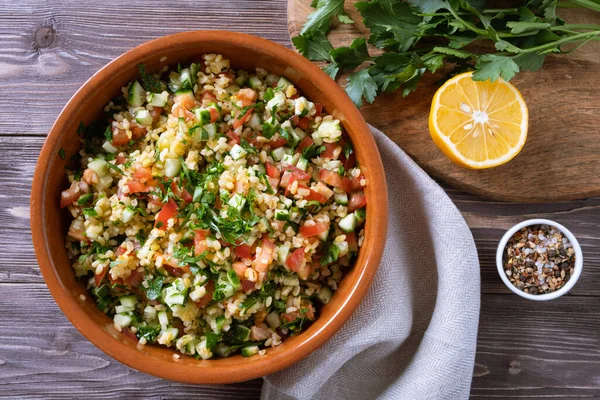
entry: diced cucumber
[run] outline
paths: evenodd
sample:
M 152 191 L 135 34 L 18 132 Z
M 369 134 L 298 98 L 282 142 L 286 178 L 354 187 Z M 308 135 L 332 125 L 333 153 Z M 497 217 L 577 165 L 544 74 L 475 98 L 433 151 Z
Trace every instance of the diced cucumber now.
M 317 145 L 321 145 L 324 139 L 327 139 L 327 142 L 334 142 L 338 141 L 341 137 L 341 128 L 338 120 L 328 121 L 322 121 L 317 130 L 312 135 L 313 139 Z
M 191 300 L 195 302 L 199 300 L 205 295 L 206 295 L 206 290 L 204 287 L 200 286 L 196 286 L 190 293 L 189 296 Z
M 125 313 L 132 312 L 135 310 L 134 307 L 129 307 L 121 305 L 117 305 L 116 307 L 115 305 L 115 312 L 119 314 L 123 314 Z
M 219 342 L 214 349 L 216 354 L 221 357 L 227 357 L 232 354 L 233 350 L 235 349 L 230 346 L 229 346 L 222 342 Z
M 247 152 L 240 146 L 241 145 L 235 144 L 232 148 L 229 153 L 234 160 L 238 160 L 246 156 Z
M 284 92 L 287 91 L 288 87 L 293 85 L 290 81 L 283 77 L 281 77 L 277 83 L 277 87 L 282 88 L 280 89 Z
M 106 140 L 102 146 L 103 149 L 109 153 L 115 153 L 119 150 L 117 148 L 113 146 L 111 142 L 107 141 Z
M 203 359 L 207 359 L 212 358 L 213 354 L 207 346 L 207 342 L 206 339 L 202 339 L 196 346 L 196 351 L 199 356 Z
M 206 125 L 210 123 L 211 117 L 210 113 L 207 109 L 201 108 L 197 108 L 194 110 L 196 118 L 199 122 L 202 125 Z
M 300 157 L 296 165 L 297 168 L 303 171 L 306 171 L 308 167 L 308 159 L 307 161 L 304 157 Z
M 249 86 L 254 89 L 259 88 L 261 85 L 262 87 L 262 81 L 255 75 L 251 75 L 249 78 Z
M 256 130 L 257 130 L 262 126 L 262 122 L 260 117 L 257 113 L 253 113 L 251 116 L 250 120 L 248 122 L 248 126 L 253 129 Z
M 335 202 L 341 205 L 347 205 L 348 203 L 348 197 L 346 193 L 336 193 L 335 192 L 334 197 Z
M 124 223 L 126 223 L 130 222 L 133 218 L 135 214 L 135 213 L 134 209 L 130 206 L 126 207 L 122 214 L 121 219 Z
M 298 143 L 299 142 L 307 136 L 307 135 L 302 129 L 298 128 L 294 128 L 294 133 L 298 139 Z
M 246 202 L 246 200 L 240 193 L 236 194 L 229 200 L 228 204 L 232 207 L 239 211 L 241 211 L 244 206 Z
M 217 133 L 217 125 L 214 123 L 203 126 L 203 127 L 206 131 L 208 133 L 209 139 L 213 139 L 216 137 Z
M 288 243 L 287 245 L 283 244 L 283 245 L 278 246 L 277 251 L 278 255 L 278 259 L 279 265 L 285 265 L 285 262 L 289 254 L 290 249 L 290 245 Z
M 148 305 L 144 308 L 143 313 L 143 318 L 147 321 L 151 321 L 157 318 L 157 312 L 156 309 L 152 306 Z
M 171 339 L 170 341 L 175 340 L 177 337 L 179 333 L 179 331 L 177 328 L 170 326 L 168 328 L 163 331 L 169 335 Z
M 354 214 L 357 220 L 358 224 L 362 224 L 365 220 L 366 216 L 366 210 L 365 208 L 361 208 L 354 211 Z
M 297 275 L 295 274 L 291 275 L 284 275 L 283 278 L 283 284 L 286 286 L 299 286 L 299 279 Z
M 316 295 L 319 300 L 324 304 L 328 304 L 333 294 L 332 290 L 329 287 L 325 286 L 321 288 L 320 288 Z
M 326 241 L 328 237 L 329 233 L 329 230 L 327 230 L 317 235 L 318 238 L 322 241 Z
M 160 324 L 163 328 L 169 325 L 169 319 L 166 311 L 161 311 L 157 313 L 158 320 Z
M 236 85 L 240 86 L 240 87 L 244 85 L 246 81 L 246 77 L 244 75 L 240 75 L 233 81 L 237 84 Z
M 121 305 L 128 307 L 134 308 L 138 301 L 135 295 L 126 295 L 128 296 L 123 296 L 119 298 Z
M 137 123 L 144 126 L 151 126 L 153 122 L 153 118 L 148 110 L 141 110 L 137 111 L 135 116 L 136 120 Z
M 128 102 L 131 106 L 135 107 L 139 107 L 143 105 L 146 98 L 146 91 L 138 81 L 134 81 L 131 85 L 128 92 Z
M 178 126 L 179 134 L 182 136 L 188 135 L 189 131 L 189 130 L 186 123 L 184 118 L 179 118 L 178 121 Z
M 267 323 L 268 323 L 271 328 L 276 329 L 281 325 L 279 314 L 275 313 L 277 312 L 271 312 L 273 313 L 268 314 L 266 318 Z
M 88 164 L 88 168 L 92 169 L 99 177 L 101 177 L 109 175 L 108 167 L 106 161 L 100 158 L 96 158 Z
M 339 221 L 339 225 L 342 230 L 342 231 L 347 232 L 347 233 L 352 232 L 356 229 L 357 223 L 358 222 L 356 217 L 355 217 L 354 213 L 351 213 L 346 216 Z
M 190 69 L 190 77 L 191 83 L 192 85 L 196 84 L 197 80 L 198 74 L 200 71 L 200 65 L 197 63 L 192 63 L 190 66 L 189 71 Z
M 273 99 L 269 100 L 267 103 L 266 107 L 269 112 L 275 107 L 277 107 L 277 110 L 281 110 L 285 103 L 286 98 L 284 94 L 280 92 L 275 92 L 274 95 Z
M 187 69 L 182 69 L 180 75 L 180 79 L 182 86 L 182 87 L 187 86 L 192 89 L 193 85 L 190 70 L 186 68 Z
M 164 107 L 167 105 L 168 99 L 168 94 L 166 93 L 150 93 L 147 97 L 148 104 L 149 104 L 155 107 Z
M 172 158 L 167 158 L 166 157 L 164 166 L 165 174 L 168 177 L 174 177 L 178 175 L 181 169 L 181 164 L 180 160 Z
M 242 342 L 245 342 L 249 340 L 251 332 L 250 328 L 247 327 L 242 325 L 233 325 L 229 331 L 229 332 L 235 340 Z
M 254 346 L 250 346 L 244 347 L 241 349 L 241 355 L 244 357 L 249 357 L 258 354 L 259 350 L 259 347 L 255 345 Z
M 344 241 L 340 242 L 337 242 L 336 245 L 338 247 L 339 251 L 339 255 L 340 257 L 345 255 L 348 254 L 349 250 L 349 247 L 348 242 Z
M 126 314 L 115 314 L 114 318 L 113 319 L 114 325 L 118 328 L 122 328 L 130 326 L 133 321 L 132 317 Z
M 171 307 L 178 305 L 183 305 L 185 301 L 186 296 L 183 294 L 179 293 L 175 293 L 170 295 L 165 298 L 165 303 L 169 305 Z
M 288 210 L 282 210 L 279 209 L 275 210 L 275 219 L 281 221 L 289 221 L 290 216 Z
M 285 155 L 290 153 L 291 151 L 284 147 L 279 147 L 271 152 L 271 155 L 275 161 L 281 161 Z
M 294 163 L 294 156 L 290 154 L 286 154 L 282 157 L 281 162 L 282 164 L 286 165 L 290 165 Z

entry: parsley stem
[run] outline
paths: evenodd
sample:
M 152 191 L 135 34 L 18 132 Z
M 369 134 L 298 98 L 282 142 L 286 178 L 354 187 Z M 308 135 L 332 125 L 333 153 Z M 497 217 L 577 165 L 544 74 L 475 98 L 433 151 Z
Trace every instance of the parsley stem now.
M 569 0 L 569 2 L 578 6 L 590 9 L 594 11 L 600 12 L 600 4 L 590 0 Z
M 542 45 L 523 50 L 518 54 L 537 53 L 549 49 L 554 48 L 558 48 L 562 45 L 568 43 L 580 40 L 589 40 L 590 37 L 594 37 L 600 35 L 600 30 L 597 31 L 587 32 L 574 35 L 552 42 Z
M 586 24 L 566 24 L 558 26 L 550 27 L 549 30 L 553 31 L 572 30 L 578 30 L 576 29 L 585 30 L 599 30 L 600 26 L 598 25 Z
M 462 19 L 455 10 L 451 7 L 449 7 L 449 10 L 456 19 L 460 22 L 467 28 L 481 36 L 486 37 L 488 37 L 488 32 L 485 30 L 480 29 L 468 22 Z

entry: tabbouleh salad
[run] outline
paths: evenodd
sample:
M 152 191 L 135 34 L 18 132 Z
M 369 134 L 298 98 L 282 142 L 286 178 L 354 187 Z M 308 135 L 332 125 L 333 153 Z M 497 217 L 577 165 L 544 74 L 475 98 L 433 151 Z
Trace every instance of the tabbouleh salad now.
M 262 355 L 268 347 L 279 345 L 287 337 L 301 332 L 317 318 L 321 305 L 327 304 L 363 242 L 366 199 L 364 189 L 367 183 L 339 120 L 325 113 L 322 105 L 308 101 L 290 81 L 259 68 L 251 73 L 230 68 L 230 61 L 217 54 L 205 54 L 195 63 L 150 74 L 140 65 L 140 78 L 122 88 L 122 95 L 105 106 L 103 117 L 88 126 L 80 124 L 81 150 L 73 159 L 77 167 L 67 172 L 70 187 L 62 193 L 60 203 L 73 217 L 67 237 L 67 247 L 76 275 L 84 279 L 99 308 L 113 318 L 115 328 L 143 344 L 152 343 L 174 347 L 182 353 L 204 359 L 229 356 L 239 350 L 243 356 Z

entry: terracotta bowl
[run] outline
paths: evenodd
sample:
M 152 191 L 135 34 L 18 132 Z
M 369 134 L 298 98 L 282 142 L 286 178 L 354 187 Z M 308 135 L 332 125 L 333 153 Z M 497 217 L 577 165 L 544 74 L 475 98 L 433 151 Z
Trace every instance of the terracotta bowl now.
M 47 286 L 65 315 L 84 336 L 107 354 L 130 367 L 162 378 L 191 383 L 229 383 L 252 379 L 278 371 L 305 357 L 320 346 L 338 330 L 355 310 L 367 292 L 381 260 L 387 233 L 387 189 L 381 159 L 373 138 L 362 116 L 344 92 L 320 69 L 298 54 L 282 46 L 254 36 L 224 31 L 195 31 L 175 34 L 154 40 L 134 48 L 108 64 L 87 81 L 70 100 L 54 124 L 42 149 L 34 176 L 31 201 L 31 227 L 36 255 Z M 137 65 L 144 62 L 148 71 L 155 71 L 165 64 L 183 63 L 203 53 L 219 53 L 230 59 L 232 67 L 250 70 L 258 66 L 291 80 L 310 100 L 324 104 L 325 110 L 341 120 L 355 147 L 356 154 L 368 181 L 366 192 L 368 202 L 365 239 L 355 264 L 343 279 L 338 290 L 316 321 L 304 332 L 283 342 L 280 346 L 268 350 L 266 355 L 246 358 L 239 356 L 205 361 L 182 355 L 180 359 L 173 359 L 173 349 L 151 345 L 138 348 L 136 341 L 121 334 L 114 328 L 111 319 L 97 309 L 94 301 L 88 294 L 83 283 L 75 279 L 65 247 L 65 237 L 70 221 L 68 213 L 59 208 L 60 192 L 69 186 L 65 176 L 64 166 L 80 146 L 76 131 L 80 121 L 87 125 L 100 115 L 102 109 L 113 97 L 119 94 L 122 86 L 138 76 Z M 62 147 L 66 153 L 65 161 L 57 154 Z

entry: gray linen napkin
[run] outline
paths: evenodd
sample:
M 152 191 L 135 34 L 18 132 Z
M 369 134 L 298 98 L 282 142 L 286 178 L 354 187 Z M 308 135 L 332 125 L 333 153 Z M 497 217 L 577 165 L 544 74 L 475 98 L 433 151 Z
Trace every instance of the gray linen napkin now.
M 480 272 L 476 248 L 470 231 L 460 213 L 442 189 L 397 146 L 380 131 L 371 128 L 381 154 L 386 174 L 389 193 L 389 231 L 382 262 L 368 294 L 357 310 L 340 331 L 311 355 L 283 371 L 266 377 L 262 389 L 262 399 L 329 399 L 468 399 L 474 362 L 480 302 Z

